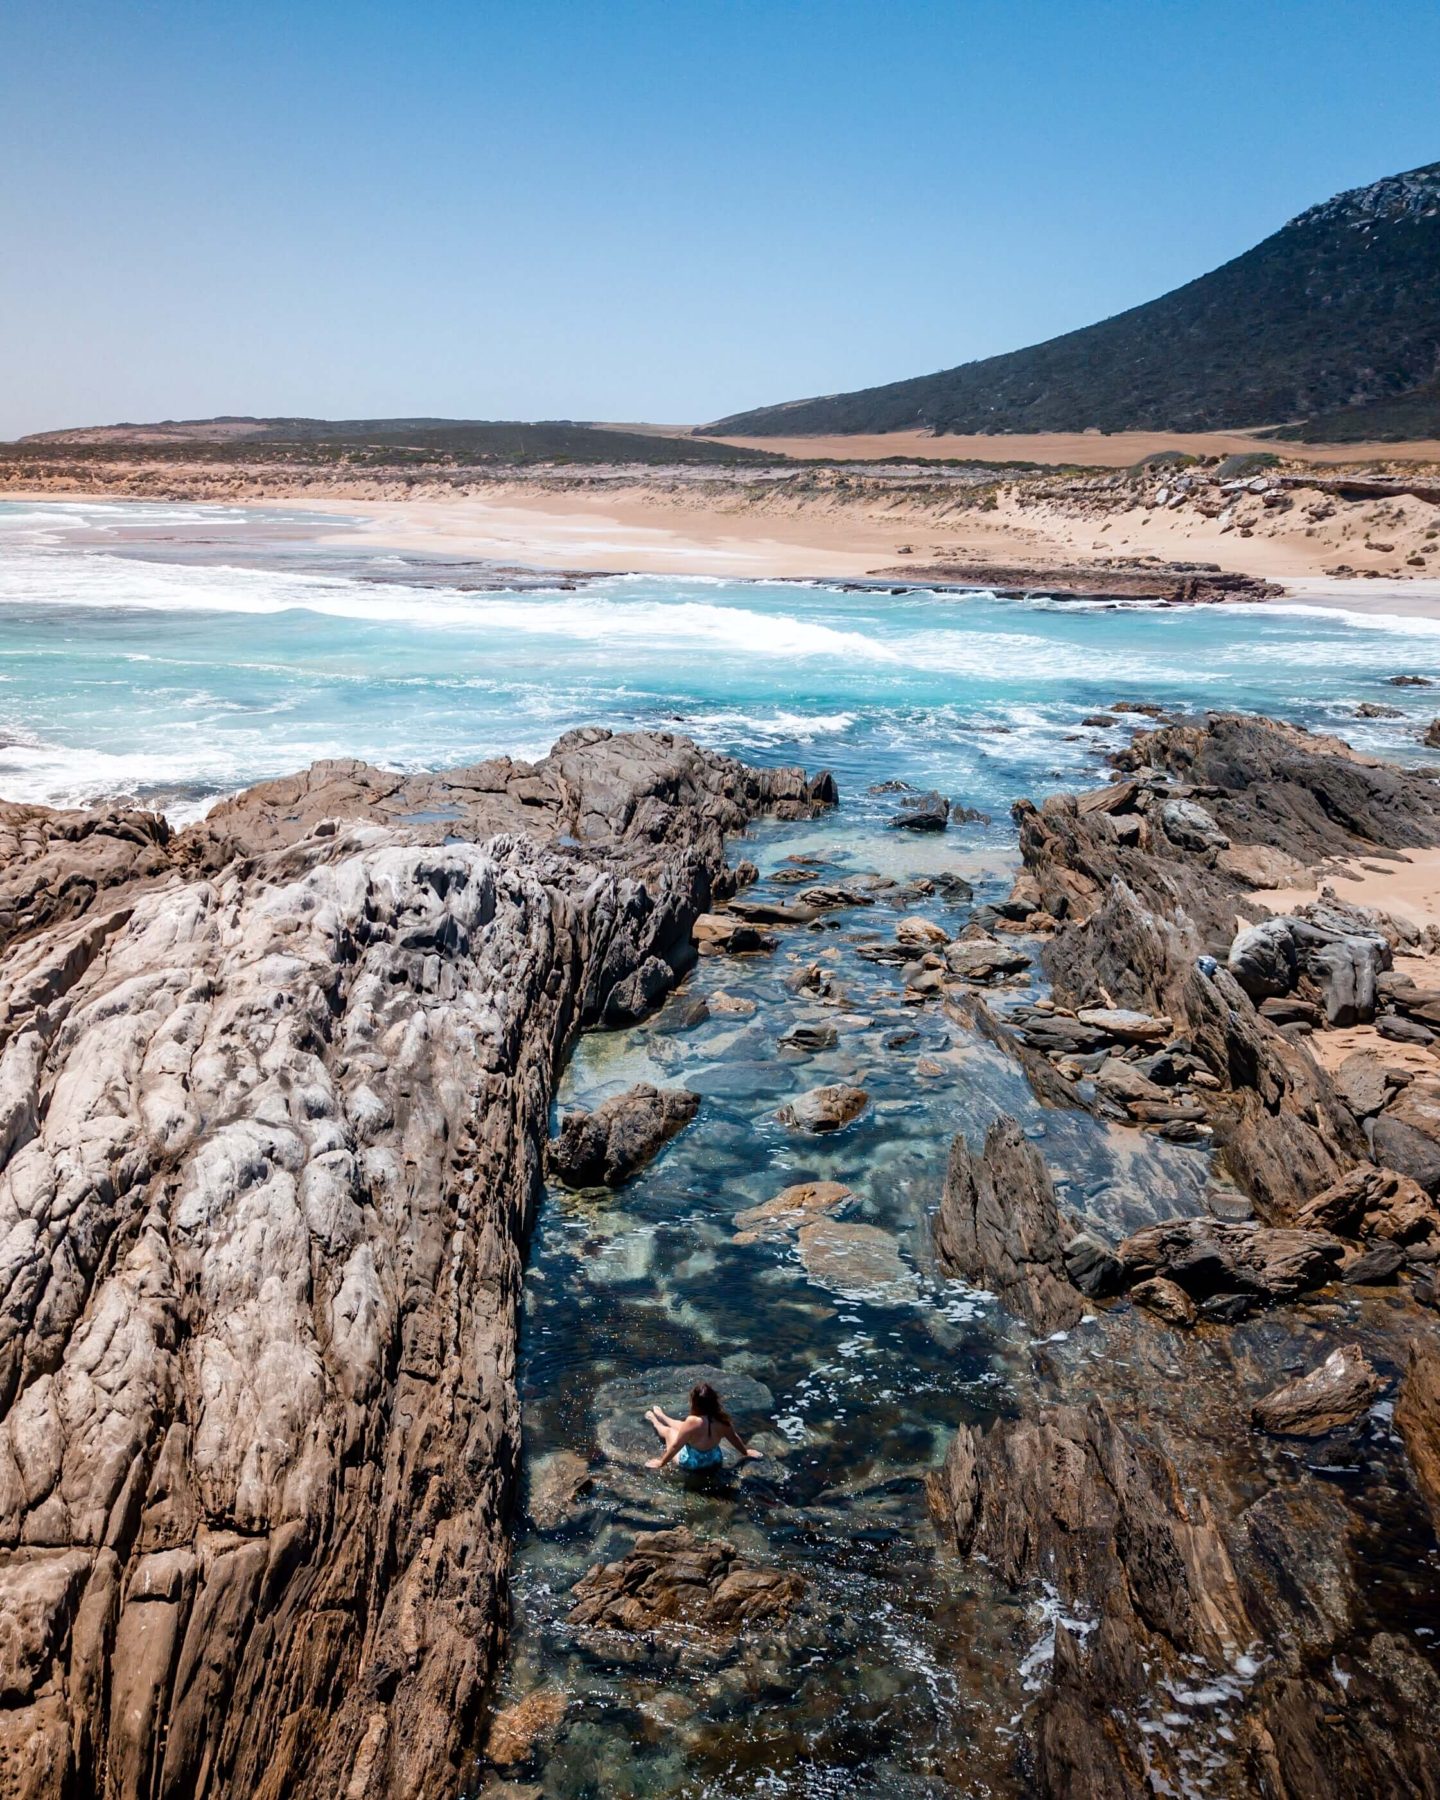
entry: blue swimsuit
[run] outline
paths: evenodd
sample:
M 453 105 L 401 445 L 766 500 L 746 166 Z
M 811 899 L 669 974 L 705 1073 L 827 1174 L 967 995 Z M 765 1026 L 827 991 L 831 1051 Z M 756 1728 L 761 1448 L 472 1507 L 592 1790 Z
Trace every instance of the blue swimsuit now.
M 723 1452 L 720 1444 L 708 1449 L 699 1448 L 687 1443 L 680 1448 L 675 1459 L 677 1466 L 692 1471 L 715 1469 L 723 1466 Z

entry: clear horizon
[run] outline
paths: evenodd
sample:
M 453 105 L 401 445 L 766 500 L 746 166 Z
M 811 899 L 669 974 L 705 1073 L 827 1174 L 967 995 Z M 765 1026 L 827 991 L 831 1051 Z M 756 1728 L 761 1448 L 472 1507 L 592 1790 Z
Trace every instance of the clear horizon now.
M 681 12 L 644 0 L 611 8 L 543 0 L 518 11 L 430 2 L 399 12 L 374 4 L 121 7 L 14 0 L 0 26 L 0 140 L 6 163 L 0 437 L 85 424 L 222 414 L 703 421 L 744 407 L 885 382 L 1019 347 L 1120 312 L 1220 265 L 1330 194 L 1437 158 L 1433 71 L 1440 52 L 1440 8 L 1333 0 L 1256 10 L 1223 0 L 1200 13 L 1115 0 L 1076 9 L 1045 0 L 996 7 L 841 0 L 827 6 L 735 4 Z

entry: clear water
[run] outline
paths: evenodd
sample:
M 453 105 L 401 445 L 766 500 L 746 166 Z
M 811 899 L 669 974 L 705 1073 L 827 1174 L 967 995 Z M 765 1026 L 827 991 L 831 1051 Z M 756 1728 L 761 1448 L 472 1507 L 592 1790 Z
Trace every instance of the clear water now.
M 499 751 L 536 756 L 570 725 L 670 726 L 750 759 L 833 767 L 844 803 L 825 821 L 757 828 L 745 846 L 777 899 L 787 858 L 810 857 L 822 874 L 873 872 L 901 883 L 876 903 L 784 937 L 774 957 L 702 962 L 683 992 L 710 1000 L 710 1016 L 681 1030 L 674 1007 L 631 1031 L 586 1039 L 565 1076 L 560 1105 L 589 1104 L 644 1078 L 701 1093 L 700 1117 L 637 1182 L 616 1195 L 547 1195 L 531 1247 L 521 1365 L 529 1468 L 566 1451 L 584 1459 L 592 1484 L 558 1522 L 516 1531 L 514 1648 L 502 1699 L 550 1686 L 566 1695 L 565 1720 L 522 1773 L 548 1796 L 935 1795 L 1009 1792 L 1010 1736 L 1043 1667 L 1056 1612 L 1049 1596 L 986 1594 L 984 1572 L 947 1558 L 927 1518 L 923 1487 L 957 1421 L 989 1416 L 1012 1401 L 1015 1335 L 988 1298 L 936 1274 L 928 1234 L 950 1140 L 1009 1109 L 1042 1141 L 1069 1208 L 1118 1230 L 1200 1205 L 1207 1155 L 1034 1107 L 1011 1066 L 939 1010 L 904 1005 L 897 972 L 856 955 L 914 910 L 959 931 L 969 910 L 928 897 L 913 879 L 953 869 L 996 898 L 1014 870 L 1013 799 L 1095 779 L 1131 727 L 1079 723 L 1106 702 L 1247 706 L 1334 730 L 1381 754 L 1415 756 L 1436 696 L 1385 684 L 1395 672 L 1436 673 L 1440 635 L 1423 621 L 1360 618 L 1304 606 L 1171 609 L 654 577 L 474 592 L 483 570 L 379 551 L 342 519 L 220 507 L 0 505 L 0 795 L 55 803 L 125 797 L 194 817 L 214 795 L 322 756 L 358 756 L 404 768 L 445 766 Z M 808 1595 L 786 1631 L 682 1653 L 576 1636 L 566 1622 L 572 1582 L 648 1528 L 682 1522 L 805 1575 Z M 645 1405 L 677 1406 L 694 1368 L 707 1367 L 766 1458 L 718 1481 L 651 1475 Z M 736 1242 L 735 1215 L 798 1180 L 842 1179 L 856 1195 L 845 1222 L 872 1227 L 871 1262 L 847 1271 L 801 1255 L 794 1240 Z M 862 1082 L 872 1103 L 858 1124 L 831 1139 L 798 1139 L 773 1117 L 782 1099 L 830 1079 Z M 885 829 L 895 802 L 870 787 L 893 778 L 935 787 L 992 819 L 915 841 Z M 806 1056 L 777 1041 L 797 1021 L 836 1025 L 835 1048 Z M 838 988 L 827 1005 L 793 980 L 818 961 Z M 1355 722 L 1352 708 L 1366 698 L 1404 709 L 1397 722 Z M 1089 1355 L 1082 1325 L 1065 1354 Z

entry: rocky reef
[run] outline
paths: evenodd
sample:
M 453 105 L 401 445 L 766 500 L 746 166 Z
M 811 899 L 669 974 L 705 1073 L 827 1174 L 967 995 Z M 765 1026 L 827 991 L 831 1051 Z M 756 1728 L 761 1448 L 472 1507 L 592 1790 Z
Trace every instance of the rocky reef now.
M 1123 1221 L 1071 1214 L 1039 1148 L 1003 1119 L 979 1147 L 957 1140 L 935 1232 L 946 1265 L 991 1287 L 1030 1330 L 1015 1416 L 959 1430 L 930 1498 L 957 1551 L 1011 1592 L 1046 1596 L 1052 1625 L 1010 1771 L 1027 1791 L 1054 1796 L 1431 1794 L 1440 1791 L 1440 1754 L 1422 1721 L 1440 1701 L 1434 1620 L 1440 1190 L 1440 1082 L 1422 982 L 1395 973 L 1407 957 L 1423 972 L 1435 935 L 1384 911 L 1340 904 L 1323 886 L 1328 867 L 1440 843 L 1440 785 L 1282 725 L 1229 714 L 1141 734 L 1104 790 L 1017 808 L 1024 867 L 1008 902 L 977 923 L 1033 936 L 1053 987 L 1050 1001 L 1010 1006 L 971 995 L 963 1013 L 1016 1055 L 1046 1105 L 1084 1107 L 1119 1131 L 1158 1134 L 1217 1151 L 1201 1211 L 1126 1231 Z M 1321 898 L 1277 914 L 1275 890 L 1288 882 Z M 1365 1042 L 1342 1052 L 1326 1034 L 1359 1028 Z
M 759 811 L 804 818 L 835 796 L 827 778 L 749 769 L 671 736 L 573 732 L 535 766 L 501 759 L 438 776 L 407 777 L 353 763 L 327 763 L 236 797 L 179 834 L 156 815 L 0 806 L 0 1789 L 6 1796 L 454 1795 L 482 1736 L 487 1688 L 505 1632 L 507 1552 L 520 1431 L 513 1370 L 521 1249 L 539 1180 L 554 1073 L 577 1029 L 635 1019 L 662 997 L 691 957 L 694 920 L 733 892 L 723 840 Z

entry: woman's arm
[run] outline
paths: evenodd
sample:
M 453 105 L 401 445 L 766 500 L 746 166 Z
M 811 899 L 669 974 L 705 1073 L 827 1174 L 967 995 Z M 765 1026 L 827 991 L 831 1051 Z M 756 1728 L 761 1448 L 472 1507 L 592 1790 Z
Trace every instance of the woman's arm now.
M 723 1437 L 738 1451 L 742 1457 L 749 1459 L 758 1459 L 763 1457 L 763 1452 L 748 1447 L 734 1426 L 730 1424 L 723 1429 Z

